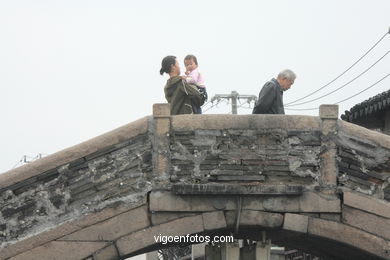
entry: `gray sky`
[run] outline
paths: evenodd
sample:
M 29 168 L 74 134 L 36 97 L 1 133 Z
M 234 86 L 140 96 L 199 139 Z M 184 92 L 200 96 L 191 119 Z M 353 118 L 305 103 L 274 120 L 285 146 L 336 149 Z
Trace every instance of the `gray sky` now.
M 194 54 L 198 57 L 199 67 L 204 76 L 209 96 L 237 91 L 241 94 L 258 94 L 263 84 L 285 68 L 289 68 L 296 72 L 298 77 L 291 89 L 284 94 L 285 103 L 299 98 L 324 85 L 349 67 L 388 31 L 390 24 L 390 0 L 321 1 L 317 0 L 231 1 L 119 1 L 54 0 L 14 1 L 0 0 L 0 98 L 1 127 L 0 144 L 2 151 L 0 158 L 0 173 L 9 170 L 25 155 L 35 156 L 39 153 L 50 154 L 79 143 L 152 113 L 152 104 L 166 102 L 162 90 L 168 76 L 159 76 L 161 61 L 167 54 L 177 56 L 184 72 L 183 57 L 188 54 Z M 390 59 L 389 54 L 367 73 L 343 89 L 326 98 L 294 108 L 310 108 L 344 99 L 366 88 L 390 72 Z M 308 99 L 317 97 L 341 86 L 370 66 L 390 49 L 389 34 L 371 53 L 349 72 L 328 87 Z M 340 113 L 376 94 L 389 89 L 390 81 L 390 76 L 373 88 L 340 105 Z M 223 102 L 217 107 L 211 109 L 206 113 L 229 113 L 231 106 Z M 286 110 L 287 114 L 317 115 L 319 111 L 295 111 Z M 250 114 L 251 109 L 240 109 L 239 114 Z

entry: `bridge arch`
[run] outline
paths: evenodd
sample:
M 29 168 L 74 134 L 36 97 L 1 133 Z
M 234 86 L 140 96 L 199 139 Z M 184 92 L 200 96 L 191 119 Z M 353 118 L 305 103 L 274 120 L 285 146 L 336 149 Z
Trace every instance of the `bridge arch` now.
M 142 119 L 101 136 L 43 159 L 0 175 L 0 194 L 2 201 L 0 212 L 1 259 L 61 259 L 61 255 L 66 255 L 68 259 L 119 259 L 160 247 L 154 240 L 153 233 L 178 235 L 195 234 L 225 234 L 236 233 L 236 237 L 256 238 L 260 230 L 265 230 L 274 243 L 306 250 L 332 259 L 356 259 L 361 255 L 368 259 L 390 259 L 390 207 L 389 203 L 390 151 L 390 138 L 366 129 L 339 121 L 333 106 L 322 107 L 319 117 L 300 116 L 232 115 L 170 116 L 166 105 L 155 105 L 153 116 Z

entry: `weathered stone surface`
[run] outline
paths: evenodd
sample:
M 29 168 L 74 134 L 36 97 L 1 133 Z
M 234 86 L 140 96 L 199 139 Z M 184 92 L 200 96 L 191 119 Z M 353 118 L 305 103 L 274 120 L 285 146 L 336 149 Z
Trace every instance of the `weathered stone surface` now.
M 309 218 L 309 222 L 308 231 L 309 234 L 327 238 L 333 240 L 353 246 L 382 257 L 386 259 L 390 259 L 390 242 L 378 237 L 353 227 L 337 222 L 314 218 Z
M 283 214 L 265 212 L 252 210 L 242 210 L 240 215 L 240 219 L 239 226 L 256 226 L 261 227 L 272 228 L 281 227 L 283 223 Z M 228 211 L 225 213 L 227 225 L 230 227 L 234 227 L 236 222 L 237 215 L 237 211 Z
M 371 214 L 364 211 L 348 207 L 344 205 L 342 213 L 342 221 L 347 224 L 358 228 L 364 230 L 368 232 L 384 238 L 390 241 L 390 219 Z
M 325 152 L 321 154 L 321 161 L 322 159 L 321 166 L 321 184 L 324 186 L 329 186 L 335 188 L 337 185 L 337 172 L 338 172 L 336 160 L 336 154 L 337 152 L 335 148 L 331 148 Z
M 77 160 L 37 176 L 34 184 L 27 184 L 22 187 L 9 187 L 0 194 L 4 206 L 0 207 L 1 214 L 0 225 L 4 225 L 4 232 L 7 236 L 0 236 L 0 243 L 4 242 L 11 243 L 22 240 L 37 230 L 48 230 L 70 220 L 80 219 L 88 213 L 99 211 L 107 207 L 114 207 L 121 203 L 125 203 L 129 205 L 138 205 L 145 200 L 147 191 L 151 189 L 151 185 L 148 179 L 152 170 L 151 153 L 151 143 L 148 135 L 139 135 L 131 139 L 103 150 L 105 153 L 98 151 L 96 156 L 90 156 L 90 160 Z M 14 193 L 15 188 L 18 192 Z
M 104 248 L 100 250 L 93 254 L 93 260 L 117 260 L 119 257 L 118 252 L 114 245 L 110 245 L 110 246 Z
M 171 145 L 172 165 L 171 172 L 174 176 L 173 180 L 182 183 L 192 184 L 194 179 L 199 179 L 210 182 L 227 183 L 231 182 L 248 183 L 256 181 L 263 181 L 270 184 L 278 184 L 286 182 L 293 184 L 311 184 L 318 183 L 320 163 L 319 156 L 321 151 L 320 146 L 319 129 L 309 129 L 288 131 L 284 129 L 265 129 L 261 128 L 256 130 L 252 129 L 233 129 L 221 130 L 213 136 L 196 134 L 202 130 L 184 130 L 172 129 Z M 286 180 L 277 180 L 282 175 Z M 303 137 L 314 134 L 314 138 Z
M 351 207 L 362 210 L 390 219 L 390 203 L 371 197 L 360 194 L 360 193 L 344 191 L 344 204 Z
M 242 208 L 250 210 L 258 210 L 278 212 L 310 212 L 337 213 L 341 212 L 340 200 L 335 196 L 319 194 L 312 192 L 305 192 L 300 196 L 258 196 L 252 195 L 243 197 Z M 237 201 L 237 196 L 222 197 L 221 195 L 217 196 L 207 195 L 209 196 L 194 195 L 178 196 L 166 191 L 154 191 L 150 193 L 150 204 L 149 209 L 152 211 L 163 211 L 192 212 L 222 210 L 232 210 L 236 209 Z
M 139 231 L 123 237 L 117 240 L 116 244 L 121 256 L 129 254 L 138 250 L 157 243 L 155 239 L 158 235 L 167 236 L 177 236 L 198 233 L 204 231 L 203 224 L 203 218 L 201 214 L 197 216 L 189 217 L 182 218 L 168 223 L 163 224 Z
M 84 258 L 90 255 L 96 251 L 107 246 L 109 244 L 106 242 L 87 242 L 53 241 L 49 243 L 18 255 L 9 259 L 16 260 L 29 260 L 33 259 L 48 260 L 61 260 L 65 259 L 70 260 L 79 260 Z
M 61 238 L 59 240 L 66 240 L 89 241 L 97 241 L 101 240 L 106 241 L 112 241 L 122 236 L 130 233 L 150 226 L 146 205 L 142 207 L 136 208 L 129 211 L 116 216 L 107 220 L 93 225 L 85 228 Z
M 202 214 L 203 218 L 204 228 L 205 231 L 211 230 L 222 229 L 227 227 L 225 216 L 223 212 L 224 211 L 216 211 L 214 212 L 210 212 L 204 213 Z
M 196 213 L 191 213 L 173 212 L 153 212 L 151 213 L 150 213 L 152 225 L 158 225 L 164 223 L 169 222 L 176 219 L 185 217 L 192 216 L 196 215 Z
M 300 212 L 300 197 L 290 196 L 289 197 L 283 196 L 268 196 L 270 197 L 259 198 L 255 199 L 251 197 L 245 197 L 243 200 L 243 208 L 246 209 L 258 210 L 278 212 Z
M 94 138 L 77 145 L 58 152 L 33 162 L 1 174 L 0 175 L 0 189 L 29 178 L 78 159 L 93 153 L 111 145 L 117 144 L 141 134 L 145 134 L 148 129 L 148 118 L 146 117 L 141 119 Z
M 174 211 L 181 212 L 185 211 L 190 212 L 209 211 L 213 211 L 217 209 L 230 209 L 234 209 L 236 201 L 234 198 L 213 197 L 205 196 L 190 196 L 192 197 L 184 196 L 176 196 L 170 192 L 164 191 L 152 191 L 149 196 L 149 211 Z M 222 205 L 224 208 L 219 208 L 218 205 Z
M 286 213 L 284 216 L 284 218 L 283 229 L 287 230 L 292 231 L 303 233 L 307 233 L 308 225 L 308 221 L 309 217 L 307 216 L 296 214 Z
M 383 148 L 390 149 L 390 140 L 387 135 L 374 131 L 368 129 L 348 122 L 342 121 L 338 121 L 338 125 L 341 132 L 340 131 L 338 132 L 344 135 L 353 136 L 361 140 L 369 140 L 377 144 L 380 144 Z
M 255 185 L 235 184 L 174 184 L 172 187 L 172 191 L 176 194 L 187 195 L 196 194 L 200 195 L 215 194 L 229 194 L 256 195 L 254 194 L 263 195 L 301 195 L 303 191 L 303 186 L 299 185 L 279 185 L 259 184 Z
M 243 203 L 243 208 L 248 209 L 253 209 L 270 211 L 279 212 L 341 212 L 340 203 L 339 199 L 334 196 L 322 195 L 312 192 L 304 192 L 302 196 L 296 197 L 273 197 L 256 199 L 248 198 L 244 198 Z
M 341 214 L 339 213 L 320 213 L 319 216 L 320 218 L 332 221 L 341 222 Z
M 172 116 L 172 125 L 173 129 L 187 130 L 202 129 L 206 130 L 219 129 L 262 129 L 267 128 L 284 129 L 288 128 L 293 129 L 319 129 L 319 121 L 317 118 L 308 116 L 296 116 L 292 115 L 288 116 L 276 115 L 197 115 L 196 120 L 193 120 L 193 116 L 189 115 L 180 115 L 176 116 Z
M 136 134 L 123 132 L 111 139 L 99 139 L 100 144 L 89 143 L 93 148 L 85 146 L 83 151 L 72 150 L 80 157 L 65 154 L 49 168 L 36 163 L 32 172 L 3 188 L 0 175 L 0 228 L 1 258 L 8 258 L 28 251 L 41 252 L 42 245 L 54 240 L 61 242 L 85 241 L 92 242 L 113 241 L 119 237 L 125 252 L 155 244 L 149 234 L 139 230 L 153 224 L 163 231 L 163 226 L 173 232 L 193 232 L 193 223 L 187 223 L 178 231 L 172 225 L 189 218 L 198 218 L 199 232 L 225 228 L 235 220 L 238 205 L 242 210 L 243 226 L 273 226 L 283 233 L 290 234 L 305 233 L 305 219 L 315 218 L 337 224 L 340 220 L 342 198 L 335 196 L 336 174 L 338 174 L 339 192 L 351 188 L 357 190 L 351 194 L 344 193 L 344 225 L 332 229 L 338 232 L 352 228 L 364 233 L 370 239 L 367 248 L 379 248 L 375 243 L 377 237 L 387 238 L 388 230 L 377 226 L 389 226 L 389 204 L 383 201 L 390 198 L 389 174 L 390 170 L 390 154 L 389 137 L 339 123 L 336 116 L 329 113 L 321 113 L 322 121 L 317 117 L 274 115 L 196 115 L 170 116 L 168 105 L 156 106 L 153 115 L 134 127 Z M 110 207 L 127 204 L 131 207 L 147 203 L 142 213 L 136 216 L 124 211 L 117 211 L 108 217 L 85 220 L 82 216 Z M 115 246 L 108 244 L 104 249 L 95 251 L 84 257 L 113 258 Z M 304 187 L 294 195 L 276 188 L 286 184 L 295 187 Z M 313 229 L 322 232 L 324 241 L 335 232 L 313 224 Z M 173 183 L 177 192 L 177 187 L 183 188 L 185 196 L 176 196 L 170 193 Z M 273 223 L 262 217 L 267 214 L 277 214 Z M 283 225 L 276 221 L 282 215 L 277 213 L 287 214 Z M 145 197 L 153 187 L 157 189 L 151 192 L 148 202 Z M 125 242 L 126 238 L 132 242 L 130 250 Z M 339 241 L 340 248 L 351 242 Z M 28 234 L 34 237 L 23 240 Z M 151 212 L 148 217 L 147 206 Z M 359 193 L 369 194 L 362 197 Z
M 216 181 L 263 181 L 265 180 L 265 176 L 255 175 L 243 175 L 243 173 L 242 172 L 242 176 L 236 176 L 226 175 L 228 176 L 220 175 L 214 176 Z
M 337 130 L 337 121 L 333 119 L 323 119 L 322 122 L 322 131 L 323 135 L 328 136 L 331 134 L 336 134 Z
M 321 119 L 335 119 L 335 121 L 338 117 L 338 105 L 333 105 L 321 104 L 319 110 L 319 115 Z
M 167 135 L 165 134 L 169 133 L 170 127 L 170 119 L 168 118 L 157 118 L 155 121 L 155 134 L 158 135 Z
M 319 193 L 311 192 L 305 192 L 300 199 L 300 211 L 303 212 L 320 212 L 337 213 L 341 212 L 341 209 L 340 200 L 337 196 L 331 195 L 327 195 Z
M 164 103 L 160 104 L 153 104 L 153 116 L 156 117 L 163 117 L 170 116 L 170 104 L 168 103 Z
M 118 207 L 112 208 L 106 208 L 101 211 L 94 213 L 88 214 L 81 219 L 72 221 L 58 226 L 54 229 L 48 230 L 14 244 L 11 244 L 5 247 L 0 250 L 0 256 L 6 258 L 13 256 L 32 249 L 48 242 L 59 238 L 65 236 L 82 228 L 86 227 L 113 217 L 129 210 L 132 205 L 119 205 Z M 147 200 L 139 203 L 141 204 L 145 204 Z

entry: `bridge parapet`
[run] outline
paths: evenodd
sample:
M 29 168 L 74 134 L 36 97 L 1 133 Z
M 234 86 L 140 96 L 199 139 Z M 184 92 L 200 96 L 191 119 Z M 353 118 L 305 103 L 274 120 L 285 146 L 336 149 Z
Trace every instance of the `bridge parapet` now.
M 0 257 L 5 258 L 26 259 L 27 250 L 43 252 L 45 244 L 56 245 L 84 241 L 86 246 L 81 246 L 86 257 L 101 249 L 115 245 L 124 256 L 142 249 L 143 244 L 139 243 L 140 248 L 130 249 L 123 243 L 142 228 L 157 226 L 194 214 L 205 216 L 224 216 L 226 228 L 233 228 L 238 223 L 234 218 L 237 210 L 242 210 L 251 226 L 257 218 L 257 214 L 268 216 L 277 212 L 277 220 L 270 229 L 283 228 L 290 231 L 305 230 L 306 234 L 329 237 L 333 240 L 349 244 L 346 240 L 326 231 L 323 227 L 329 221 L 336 223 L 334 229 L 347 227 L 354 235 L 362 230 L 379 239 L 362 249 L 373 255 L 381 247 L 390 250 L 388 228 L 377 229 L 377 225 L 390 227 L 390 184 L 390 137 L 347 123 L 337 120 L 338 113 L 335 106 L 322 106 L 320 117 L 273 115 L 190 115 L 170 116 L 168 104 L 155 104 L 153 115 L 76 146 L 0 175 Z M 305 227 L 290 227 L 289 220 L 302 217 L 307 219 Z M 379 256 L 387 256 L 389 252 L 380 250 Z M 128 216 L 135 219 L 134 226 L 128 220 Z M 127 228 L 120 229 L 116 223 L 121 223 Z M 350 244 L 356 246 L 358 242 L 351 240 Z M 358 216 L 359 222 L 352 216 Z M 98 226 L 104 222 L 104 228 Z

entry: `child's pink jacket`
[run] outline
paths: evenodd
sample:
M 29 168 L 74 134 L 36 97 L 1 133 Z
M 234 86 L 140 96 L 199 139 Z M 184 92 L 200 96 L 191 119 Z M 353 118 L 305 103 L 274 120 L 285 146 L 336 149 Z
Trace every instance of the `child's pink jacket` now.
M 188 74 L 186 79 L 187 83 L 190 83 L 198 85 L 200 87 L 205 88 L 204 82 L 203 78 L 201 74 L 198 70 L 199 69 L 195 69 Z

